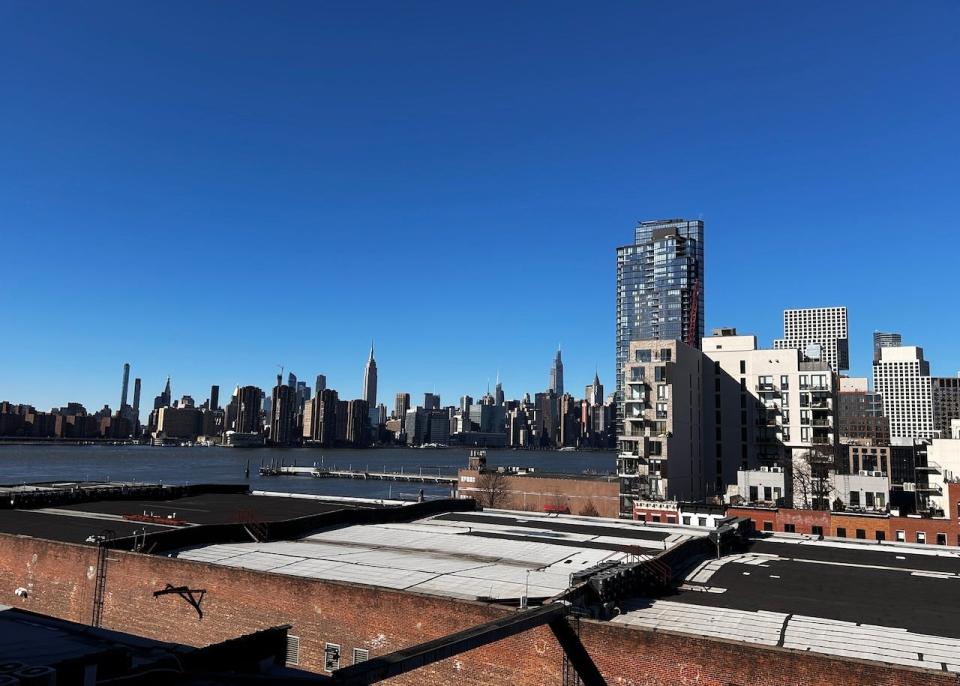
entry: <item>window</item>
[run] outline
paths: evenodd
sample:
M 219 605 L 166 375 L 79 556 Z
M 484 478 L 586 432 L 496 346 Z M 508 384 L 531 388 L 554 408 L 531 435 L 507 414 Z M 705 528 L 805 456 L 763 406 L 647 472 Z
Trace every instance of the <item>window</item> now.
M 671 361 L 672 357 L 672 350 L 668 348 L 664 348 L 659 351 L 659 357 L 660 361 L 665 361 L 663 362 Z
M 945 533 L 936 533 L 936 545 L 947 545 L 947 538 Z
M 655 381 L 660 382 L 666 381 L 666 368 L 663 366 L 658 366 L 654 368 L 655 374 Z
M 875 502 L 874 493 L 869 491 L 865 493 L 865 505 L 869 508 L 873 508 Z
M 705 517 L 699 517 L 698 520 L 698 525 L 702 527 L 708 526 L 707 525 L 707 518 Z
M 863 529 L 856 529 L 855 534 L 856 538 L 861 540 L 866 538 L 865 530 Z
M 652 519 L 654 524 L 659 524 L 660 522 L 660 515 L 652 515 L 651 518 Z
M 759 486 L 749 486 L 749 498 L 750 502 L 757 502 L 759 499 Z
M 676 517 L 674 516 L 668 515 L 667 518 L 667 523 L 670 524 L 676 524 Z
M 650 362 L 652 358 L 650 349 L 639 349 L 635 351 L 635 362 Z
M 789 406 L 789 393 L 785 392 L 781 394 L 781 398 L 782 406 L 785 408 Z
M 763 530 L 765 531 L 772 532 L 773 530 L 773 523 L 769 521 L 765 521 L 764 523 L 763 521 Z
M 780 382 L 781 390 L 787 390 L 789 387 L 789 376 L 785 375 L 780 375 Z
M 846 538 L 846 531 L 845 527 L 839 527 L 838 526 L 836 536 L 842 538 Z
M 340 668 L 340 648 L 339 644 L 325 643 L 324 660 L 324 669 L 328 672 L 332 672 Z
M 860 504 L 860 495 L 859 491 L 851 491 L 849 495 L 849 503 L 851 506 L 858 507 Z
M 299 665 L 299 637 L 287 634 L 286 659 L 286 664 L 291 665 Z
M 916 543 L 921 544 L 926 544 L 926 534 L 922 531 L 917 531 L 916 534 Z
M 784 524 L 784 531 L 787 533 L 795 533 L 795 525 L 793 524 Z
M 739 363 L 740 374 L 745 374 L 746 372 L 746 364 L 745 360 L 741 360 Z
M 895 540 L 899 542 L 905 542 L 905 531 L 903 530 L 898 530 L 896 531 L 895 532 Z
M 369 658 L 369 652 L 367 649 L 355 648 L 353 650 L 353 664 L 356 664 L 367 661 Z
M 664 400 L 669 399 L 669 386 L 661 384 L 657 386 L 657 400 Z
M 682 519 L 684 525 L 689 526 L 691 523 L 691 516 L 687 515 L 684 515 Z
M 821 526 L 815 526 L 812 526 L 812 535 L 819 537 L 823 537 L 823 530 Z
M 875 537 L 878 542 L 881 541 L 885 540 L 885 534 L 882 530 L 877 530 L 875 533 Z

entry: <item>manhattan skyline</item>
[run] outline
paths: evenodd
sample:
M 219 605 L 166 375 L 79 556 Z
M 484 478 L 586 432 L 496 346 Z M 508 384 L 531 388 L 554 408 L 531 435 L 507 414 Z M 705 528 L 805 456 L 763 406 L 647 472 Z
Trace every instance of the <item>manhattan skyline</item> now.
M 227 20 L 212 8 L 41 7 L 12 3 L 0 8 L 0 37 L 17 103 L 0 110 L 7 141 L 0 169 L 0 231 L 14 240 L 2 259 L 10 301 L 2 327 L 15 353 L 0 368 L 0 398 L 48 409 L 72 401 L 117 408 L 123 362 L 151 399 L 171 375 L 174 394 L 203 398 L 212 384 L 270 387 L 280 364 L 311 381 L 320 372 L 345 396 L 360 398 L 370 339 L 377 339 L 378 401 L 390 406 L 396 392 L 438 391 L 446 405 L 465 393 L 479 396 L 499 370 L 508 398 L 545 389 L 557 340 L 562 340 L 566 386 L 582 389 L 598 370 L 606 389 L 613 390 L 615 248 L 630 243 L 637 221 L 675 217 L 705 221 L 705 329 L 731 325 L 769 345 L 781 335 L 784 308 L 842 306 L 849 308 L 851 375 L 870 376 L 873 330 L 902 332 L 904 344 L 922 346 L 937 375 L 958 373 L 957 324 L 944 297 L 956 292 L 953 271 L 939 266 L 959 251 L 954 206 L 958 136 L 949 114 L 958 98 L 948 77 L 960 67 L 949 37 L 959 11 L 943 2 L 917 8 L 834 6 L 669 9 L 623 4 L 585 15 L 569 4 L 551 12 L 502 5 L 483 13 L 424 4 L 400 8 L 246 7 Z M 643 48 L 680 31 L 694 48 L 661 54 Z

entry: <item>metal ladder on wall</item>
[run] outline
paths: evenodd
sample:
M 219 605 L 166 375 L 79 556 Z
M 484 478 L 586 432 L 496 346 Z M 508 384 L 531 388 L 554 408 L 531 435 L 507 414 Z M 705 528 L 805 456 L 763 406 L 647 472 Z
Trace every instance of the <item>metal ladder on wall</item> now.
M 101 627 L 104 599 L 106 575 L 106 568 L 108 549 L 99 542 L 96 569 L 96 575 L 93 604 L 93 611 L 91 625 L 96 628 Z
M 560 686 L 582 686 L 582 682 L 575 668 L 568 658 L 566 651 L 562 651 L 561 679 Z M 570 617 L 573 628 L 579 638 L 581 632 L 580 621 L 580 614 L 571 611 Z

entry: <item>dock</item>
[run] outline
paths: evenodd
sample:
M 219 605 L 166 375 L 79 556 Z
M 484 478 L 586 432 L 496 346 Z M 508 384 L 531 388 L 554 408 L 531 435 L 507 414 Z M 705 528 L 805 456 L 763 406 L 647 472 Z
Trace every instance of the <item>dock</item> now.
M 306 466 L 271 464 L 260 468 L 258 473 L 262 476 L 311 476 L 317 478 L 333 478 L 367 480 L 380 480 L 454 486 L 458 483 L 458 477 L 454 475 L 444 475 L 439 473 L 433 474 L 424 472 L 423 468 L 418 467 L 415 471 L 402 471 L 397 472 L 344 469 L 339 469 L 335 466 L 331 468 L 320 466 Z
M 434 474 L 425 474 L 421 472 L 377 472 L 336 469 L 314 469 L 313 476 L 317 478 L 337 478 L 383 480 L 403 482 L 412 482 L 442 485 L 456 485 L 458 481 L 458 476 Z

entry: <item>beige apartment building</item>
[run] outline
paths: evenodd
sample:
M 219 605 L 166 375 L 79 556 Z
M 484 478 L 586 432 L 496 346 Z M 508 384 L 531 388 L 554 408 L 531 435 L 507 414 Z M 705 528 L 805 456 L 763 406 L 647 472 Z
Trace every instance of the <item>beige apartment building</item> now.
M 738 471 L 767 467 L 792 467 L 794 462 L 814 453 L 832 461 L 835 457 L 838 377 L 826 361 L 809 361 L 797 349 L 758 349 L 755 335 L 737 335 L 734 329 L 722 329 L 703 339 L 702 351 L 678 341 L 632 341 L 624 368 L 624 431 L 619 437 L 618 469 L 625 485 L 621 506 L 625 509 L 631 499 L 697 500 L 723 496 L 727 485 L 737 484 Z

